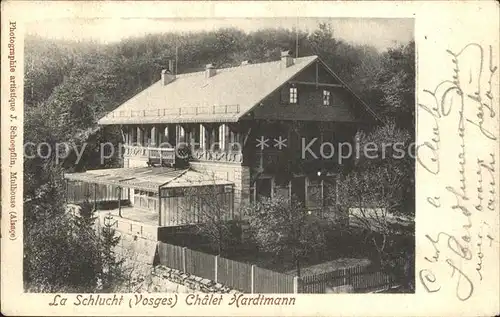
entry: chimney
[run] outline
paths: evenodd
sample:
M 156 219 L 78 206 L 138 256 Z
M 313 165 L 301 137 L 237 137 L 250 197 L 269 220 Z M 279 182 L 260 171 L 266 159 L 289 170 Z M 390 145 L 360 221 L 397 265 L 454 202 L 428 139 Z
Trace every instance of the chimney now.
M 166 69 L 163 69 L 161 73 L 161 82 L 164 87 L 170 83 L 175 80 L 175 75 L 170 72 Z
M 214 76 L 216 74 L 216 70 L 214 65 L 212 64 L 207 64 L 205 68 L 205 78 L 209 78 Z
M 175 80 L 176 76 L 173 70 L 173 60 L 169 60 L 168 63 L 168 68 L 161 71 L 161 82 L 163 86 L 164 86 L 170 83 L 174 80 Z
M 281 68 L 287 68 L 293 65 L 294 63 L 293 58 L 291 55 L 291 51 L 287 50 L 281 52 Z
M 241 62 L 241 66 L 243 66 L 251 64 L 251 61 L 249 60 L 245 60 Z

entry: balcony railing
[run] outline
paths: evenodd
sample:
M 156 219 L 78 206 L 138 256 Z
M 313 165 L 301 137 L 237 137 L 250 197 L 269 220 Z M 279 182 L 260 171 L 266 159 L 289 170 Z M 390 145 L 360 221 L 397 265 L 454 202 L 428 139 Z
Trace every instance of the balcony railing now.
M 143 146 L 124 145 L 124 157 L 136 159 L 158 164 L 174 164 L 176 157 L 176 148 L 162 148 Z M 215 150 L 193 149 L 191 155 L 191 159 L 195 161 L 206 161 L 232 163 L 242 163 L 243 159 L 243 155 L 240 151 L 232 150 Z M 179 154 L 181 158 L 186 154 L 183 149 L 179 149 Z
M 240 151 L 226 150 L 227 151 L 217 150 L 212 151 L 210 150 L 197 149 L 192 152 L 192 156 L 193 160 L 198 161 L 207 161 L 220 162 L 239 163 L 243 163 L 243 156 Z
M 143 160 L 154 163 L 157 162 L 161 165 L 166 164 L 175 164 L 175 148 L 161 148 L 144 146 L 140 146 L 124 145 L 124 156 L 130 158 L 138 159 Z
M 221 114 L 236 114 L 240 113 L 240 104 L 235 104 L 233 105 L 207 106 L 179 107 L 145 110 L 128 110 L 114 111 L 110 113 L 105 117 L 109 118 L 137 117 L 157 117 L 173 115 L 194 115 Z

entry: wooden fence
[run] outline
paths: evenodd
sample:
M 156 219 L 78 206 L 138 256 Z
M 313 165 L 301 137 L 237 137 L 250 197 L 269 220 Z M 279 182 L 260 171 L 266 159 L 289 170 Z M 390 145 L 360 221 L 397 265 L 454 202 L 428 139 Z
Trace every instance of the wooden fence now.
M 184 252 L 184 247 L 178 246 L 162 243 L 158 243 L 158 252 L 160 263 L 167 266 L 175 269 L 184 271 L 186 270 Z
M 250 264 L 239 262 L 174 245 L 158 242 L 158 251 L 160 264 L 224 284 L 232 288 L 248 293 L 327 293 L 328 288 L 332 290 L 337 287 L 345 287 L 351 292 L 359 293 L 379 290 L 398 284 L 396 278 L 374 267 L 359 266 L 298 278 L 294 276 L 265 269 Z M 403 259 L 397 264 L 403 266 Z
M 212 255 L 201 252 L 188 249 L 185 249 L 186 261 L 186 272 L 202 277 L 204 277 L 212 280 L 216 280 L 216 258 Z
M 334 289 L 335 287 L 348 286 L 352 291 L 350 292 L 360 293 L 373 291 L 383 289 L 398 284 L 399 281 L 393 276 L 374 267 L 359 266 L 308 276 L 304 276 L 299 279 L 299 293 L 327 293 L 327 288 Z M 402 259 L 397 265 L 403 265 Z
M 246 293 L 293 293 L 297 291 L 298 280 L 293 276 L 263 269 L 250 264 L 239 262 L 193 250 L 188 249 L 184 247 L 167 244 L 168 243 L 158 242 L 158 252 L 160 264 L 215 281 Z
M 258 267 L 255 267 L 254 272 L 254 286 L 257 293 L 292 293 L 296 292 L 294 289 L 295 277 L 291 275 L 287 275 Z
M 252 265 L 227 259 L 218 256 L 217 267 L 217 277 L 216 281 L 229 286 L 247 293 L 252 293 Z

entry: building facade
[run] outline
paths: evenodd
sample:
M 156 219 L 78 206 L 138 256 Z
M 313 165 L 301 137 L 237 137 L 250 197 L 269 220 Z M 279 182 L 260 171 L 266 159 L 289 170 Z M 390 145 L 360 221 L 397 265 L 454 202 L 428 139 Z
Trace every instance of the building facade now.
M 172 69 L 162 71 L 160 80 L 130 99 L 100 120 L 99 125 L 120 125 L 123 137 L 123 169 L 91 171 L 65 175 L 68 180 L 94 185 L 94 198 L 102 197 L 99 191 L 104 186 L 114 199 L 133 207 L 136 214 L 151 212 L 153 221 L 160 227 L 183 225 L 195 220 L 179 217 L 178 213 L 189 213 L 189 207 L 178 199 L 173 205 L 163 198 L 176 197 L 176 189 L 197 186 L 205 188 L 220 187 L 230 211 L 230 218 L 240 217 L 241 206 L 264 197 L 279 195 L 296 198 L 312 211 L 323 208 L 334 200 L 326 196 L 335 194 L 335 176 L 341 169 L 349 167 L 353 160 L 350 156 L 342 157 L 338 145 L 346 142 L 353 144 L 355 135 L 358 130 L 377 121 L 377 117 L 318 56 L 294 58 L 284 51 L 279 61 L 255 64 L 245 61 L 238 67 L 218 69 L 209 63 L 204 71 L 186 74 L 175 74 Z

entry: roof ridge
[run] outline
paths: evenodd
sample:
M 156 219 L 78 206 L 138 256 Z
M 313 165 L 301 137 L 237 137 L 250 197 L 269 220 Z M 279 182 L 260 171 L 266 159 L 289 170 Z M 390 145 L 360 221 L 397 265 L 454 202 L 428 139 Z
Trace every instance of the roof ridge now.
M 273 60 L 275 61 L 271 61 L 259 63 L 253 63 L 245 65 L 239 65 L 222 68 L 216 68 L 217 72 L 222 72 L 231 71 L 237 69 L 243 68 L 243 67 L 247 68 L 259 66 L 274 63 L 278 63 L 281 61 L 279 60 Z M 205 70 L 201 70 L 201 71 L 186 73 L 177 74 L 176 76 L 181 77 L 189 77 L 204 74 Z M 308 58 L 319 57 L 316 55 L 311 55 L 307 56 L 301 56 L 303 57 L 294 58 L 294 61 Z

